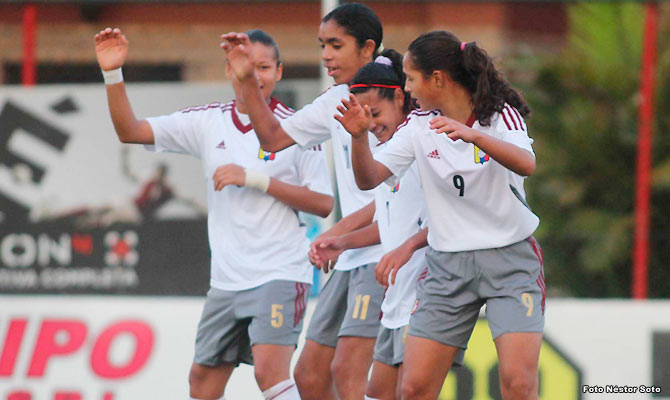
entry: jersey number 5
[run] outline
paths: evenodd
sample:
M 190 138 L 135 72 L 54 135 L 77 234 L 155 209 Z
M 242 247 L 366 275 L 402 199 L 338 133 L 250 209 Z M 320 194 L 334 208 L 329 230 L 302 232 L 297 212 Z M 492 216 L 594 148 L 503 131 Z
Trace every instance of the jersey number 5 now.
M 283 313 L 282 315 L 283 305 L 281 304 L 272 304 L 272 314 L 271 325 L 275 328 L 280 328 L 283 324 Z
M 454 175 L 453 179 L 453 183 L 455 187 L 455 188 L 459 190 L 459 196 L 462 197 L 464 196 L 464 192 L 465 188 L 464 178 L 460 175 Z

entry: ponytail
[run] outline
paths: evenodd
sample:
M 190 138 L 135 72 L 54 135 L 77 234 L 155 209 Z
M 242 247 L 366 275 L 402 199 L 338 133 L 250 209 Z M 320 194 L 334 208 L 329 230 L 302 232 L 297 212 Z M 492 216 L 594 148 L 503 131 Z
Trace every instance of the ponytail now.
M 471 93 L 476 118 L 482 126 L 489 126 L 493 115 L 502 111 L 506 102 L 516 108 L 523 117 L 530 115 L 530 108 L 520 93 L 512 88 L 501 72 L 496 69 L 490 57 L 485 50 L 477 46 L 476 42 L 465 43 L 460 41 L 455 35 L 445 31 L 434 31 L 421 35 L 411 43 L 408 50 L 414 64 L 424 75 L 429 76 L 434 71 L 440 70 L 447 72 L 452 80 L 462 86 Z

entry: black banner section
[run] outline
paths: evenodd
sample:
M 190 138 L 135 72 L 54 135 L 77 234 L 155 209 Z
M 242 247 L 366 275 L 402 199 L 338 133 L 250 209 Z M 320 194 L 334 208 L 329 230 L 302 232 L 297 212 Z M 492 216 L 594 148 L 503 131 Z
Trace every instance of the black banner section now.
M 10 151 L 8 143 L 13 133 L 20 129 L 32 135 L 44 143 L 58 150 L 62 150 L 68 141 L 69 135 L 63 132 L 57 128 L 43 121 L 35 115 L 30 114 L 24 110 L 17 107 L 12 102 L 7 102 L 0 113 L 0 162 L 10 168 L 18 164 L 25 164 L 31 171 L 31 177 L 34 182 L 39 183 L 44 175 L 45 170 L 32 161 L 24 158 Z
M 115 294 L 138 295 L 204 295 L 209 286 L 210 260 L 205 217 L 198 219 L 151 221 L 140 224 L 115 224 L 105 228 L 79 229 L 63 221 L 24 225 L 23 229 L 8 230 L 5 226 L 0 232 L 0 293 L 23 294 Z

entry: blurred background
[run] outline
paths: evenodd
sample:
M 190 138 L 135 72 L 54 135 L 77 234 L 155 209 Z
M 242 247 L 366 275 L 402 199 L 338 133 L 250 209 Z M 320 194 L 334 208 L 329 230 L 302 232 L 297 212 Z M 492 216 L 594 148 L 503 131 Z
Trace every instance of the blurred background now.
M 206 238 L 206 198 L 200 162 L 180 156 L 151 154 L 138 146 L 119 144 L 109 119 L 102 77 L 95 58 L 93 36 L 106 27 L 121 27 L 131 44 L 123 71 L 135 113 L 139 118 L 170 113 L 188 106 L 230 101 L 234 95 L 225 75 L 225 56 L 219 45 L 221 33 L 261 28 L 276 39 L 285 71 L 275 95 L 291 107 L 302 108 L 331 83 L 322 76 L 317 31 L 321 15 L 339 4 L 335 1 L 53 1 L 33 2 L 0 0 L 0 345 L 0 400 L 188 398 L 187 378 L 196 326 L 209 279 L 209 250 Z M 384 26 L 384 46 L 403 52 L 416 35 L 443 28 L 486 49 L 514 86 L 523 92 L 534 114 L 527 121 L 537 157 L 537 172 L 525 182 L 528 202 L 542 222 L 535 236 L 543 246 L 548 294 L 546 332 L 540 368 L 541 399 L 605 398 L 583 386 L 630 385 L 640 389 L 633 398 L 670 398 L 670 135 L 670 3 L 514 1 L 364 1 L 378 14 Z M 441 399 L 498 399 L 495 353 L 484 318 L 472 338 L 465 367 L 448 376 Z M 248 367 L 231 380 L 226 398 L 261 398 Z M 305 216 L 312 238 L 339 217 L 336 210 L 328 220 Z M 326 278 L 316 273 L 314 295 Z

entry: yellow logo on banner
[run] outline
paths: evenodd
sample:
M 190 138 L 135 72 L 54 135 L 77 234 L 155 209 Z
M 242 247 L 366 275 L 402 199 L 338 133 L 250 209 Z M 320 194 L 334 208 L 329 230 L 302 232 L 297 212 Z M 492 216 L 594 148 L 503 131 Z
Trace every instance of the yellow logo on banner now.
M 484 400 L 501 399 L 497 358 L 497 354 L 486 319 L 479 319 L 472 334 L 465 355 L 464 366 L 451 369 L 445 381 L 438 400 L 459 400 L 463 399 Z M 539 400 L 569 400 L 581 398 L 581 371 L 545 337 L 542 344 L 539 362 Z

